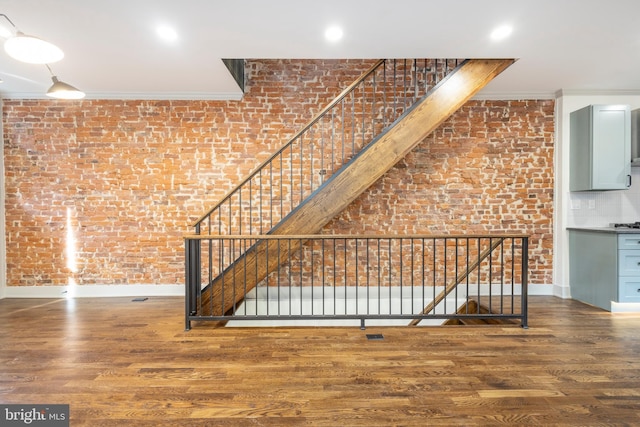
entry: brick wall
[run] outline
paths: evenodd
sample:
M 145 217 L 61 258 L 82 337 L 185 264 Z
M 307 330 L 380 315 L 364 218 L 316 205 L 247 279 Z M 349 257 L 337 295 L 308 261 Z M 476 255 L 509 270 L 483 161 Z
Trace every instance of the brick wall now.
M 390 230 L 398 233 L 457 234 L 480 234 L 490 232 L 524 233 L 530 235 L 529 283 L 552 284 L 553 202 L 553 185 L 554 100 L 531 101 L 470 101 L 412 151 L 405 159 L 383 177 L 337 218 L 326 226 L 336 232 L 369 233 Z
M 183 234 L 190 232 L 188 225 L 216 202 L 374 61 L 249 61 L 247 92 L 242 101 L 81 101 L 5 100 L 3 112 L 6 189 L 7 284 L 11 286 L 66 285 L 71 280 L 79 284 L 183 284 Z M 551 283 L 552 257 L 553 101 L 487 101 L 469 103 L 327 227 L 336 232 L 378 232 L 382 229 L 408 233 L 477 232 L 504 230 L 531 233 L 531 283 Z

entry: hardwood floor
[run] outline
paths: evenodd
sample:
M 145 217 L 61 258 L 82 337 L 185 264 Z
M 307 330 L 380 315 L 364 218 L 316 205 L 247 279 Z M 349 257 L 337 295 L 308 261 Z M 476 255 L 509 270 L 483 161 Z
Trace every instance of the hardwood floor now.
M 0 300 L 0 403 L 70 404 L 71 426 L 414 426 L 442 425 L 463 426 L 510 425 L 640 425 L 640 314 L 613 314 L 573 301 L 549 297 L 530 297 L 529 330 L 512 325 L 382 328 L 267 328 L 217 328 L 212 324 L 196 323 L 190 332 L 183 331 L 183 298 L 167 297 L 132 303 L 131 298 L 58 300 Z M 367 340 L 365 334 L 383 333 L 384 340 Z

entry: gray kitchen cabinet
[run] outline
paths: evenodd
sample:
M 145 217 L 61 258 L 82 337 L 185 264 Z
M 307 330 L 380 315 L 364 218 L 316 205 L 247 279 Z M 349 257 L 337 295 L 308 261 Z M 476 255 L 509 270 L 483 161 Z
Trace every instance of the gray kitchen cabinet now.
M 612 302 L 640 302 L 640 233 L 617 233 L 613 231 L 596 231 L 588 229 L 569 229 L 569 240 L 570 289 L 572 298 L 610 311 Z
M 618 302 L 640 302 L 640 234 L 618 234 Z
M 611 190 L 627 189 L 631 184 L 631 122 L 630 105 L 591 105 L 570 113 L 570 191 Z

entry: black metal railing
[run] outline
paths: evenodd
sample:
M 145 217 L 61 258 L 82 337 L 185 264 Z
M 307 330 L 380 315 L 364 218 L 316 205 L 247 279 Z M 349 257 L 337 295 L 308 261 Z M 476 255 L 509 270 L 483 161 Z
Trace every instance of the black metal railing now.
M 267 234 L 283 219 L 323 184 L 326 180 L 412 107 L 416 103 L 462 64 L 463 60 L 453 59 L 442 59 L 398 60 L 393 59 L 379 61 L 337 97 L 283 146 L 193 224 L 195 234 L 214 235 L 256 235 Z
M 260 235 L 216 236 L 193 235 L 185 237 L 186 283 L 186 328 L 190 330 L 192 321 L 305 320 L 356 320 L 363 328 L 366 321 L 402 321 L 406 324 L 416 324 L 432 318 L 440 323 L 445 320 L 517 319 L 523 327 L 527 327 L 528 236 L 511 234 L 475 236 L 427 236 L 316 235 L 294 236 Z M 268 250 L 259 252 L 251 268 L 243 265 L 241 256 L 245 249 L 270 241 L 278 242 L 277 248 L 293 248 L 286 262 L 280 263 L 278 254 Z M 247 288 L 248 275 L 257 274 L 258 268 L 268 268 L 270 272 L 256 287 Z M 226 307 L 225 300 L 234 301 L 224 313 L 215 313 L 214 306 Z M 220 288 L 210 290 L 209 297 L 203 298 L 202 289 L 209 284 Z M 221 275 L 228 278 L 217 282 L 212 279 Z

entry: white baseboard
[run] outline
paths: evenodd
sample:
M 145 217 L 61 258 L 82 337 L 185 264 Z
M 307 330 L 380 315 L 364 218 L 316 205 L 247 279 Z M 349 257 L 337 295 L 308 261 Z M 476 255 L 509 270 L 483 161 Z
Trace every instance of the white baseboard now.
M 547 285 L 535 285 L 529 284 L 528 287 L 528 295 L 532 296 L 533 295 L 552 295 L 552 288 L 554 287 Z M 520 294 L 522 292 L 516 292 L 516 294 Z
M 80 298 L 103 297 L 138 297 L 145 296 L 149 297 L 158 296 L 184 296 L 184 285 L 161 285 L 140 284 L 136 285 L 93 285 L 71 286 L 8 286 L 4 287 L 3 298 L 64 298 L 73 297 Z M 528 285 L 528 295 L 537 295 L 541 296 L 550 295 L 554 295 L 563 298 L 569 298 L 564 293 L 565 288 L 553 285 Z
M 640 313 L 640 303 L 620 303 L 612 301 L 611 304 L 611 313 Z
M 72 286 L 28 286 L 24 287 L 12 286 L 6 286 L 4 294 L 5 298 L 66 298 L 73 297 L 77 298 L 108 297 L 177 296 L 184 296 L 184 285 L 150 285 L 140 284 L 138 285 L 94 285 Z
M 556 296 L 563 299 L 569 299 L 571 298 L 570 291 L 570 286 L 553 285 L 553 291 L 552 295 Z

